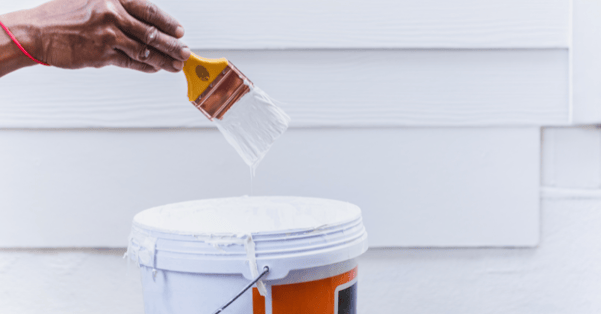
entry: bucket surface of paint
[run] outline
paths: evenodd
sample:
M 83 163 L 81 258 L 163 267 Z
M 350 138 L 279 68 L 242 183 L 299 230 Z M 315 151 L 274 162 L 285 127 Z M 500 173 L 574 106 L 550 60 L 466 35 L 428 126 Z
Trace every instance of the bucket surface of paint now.
M 264 266 L 269 266 L 269 272 L 252 290 L 247 292 L 221 313 L 235 314 L 308 314 L 356 314 L 357 288 L 357 264 L 355 259 L 367 250 L 367 236 L 358 207 L 349 203 L 325 199 L 294 197 L 236 197 L 185 202 L 152 208 L 139 213 L 134 218 L 127 255 L 140 266 L 146 314 L 185 314 L 190 313 L 211 314 L 235 296 L 245 286 L 258 276 Z

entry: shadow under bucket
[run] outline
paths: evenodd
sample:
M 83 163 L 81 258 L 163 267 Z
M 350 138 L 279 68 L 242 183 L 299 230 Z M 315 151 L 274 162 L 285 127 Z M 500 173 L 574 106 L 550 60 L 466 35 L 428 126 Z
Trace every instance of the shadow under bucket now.
M 351 203 L 324 199 L 293 197 L 237 197 L 186 202 L 152 208 L 139 213 L 134 218 L 127 255 L 140 266 L 146 314 L 186 314 L 190 313 L 209 314 L 218 313 L 243 314 L 355 314 L 357 297 L 357 264 L 355 259 L 367 250 L 367 234 L 363 226 L 360 209 Z M 251 290 L 241 294 L 241 290 L 262 275 Z M 240 294 L 240 296 L 222 311 L 218 310 Z

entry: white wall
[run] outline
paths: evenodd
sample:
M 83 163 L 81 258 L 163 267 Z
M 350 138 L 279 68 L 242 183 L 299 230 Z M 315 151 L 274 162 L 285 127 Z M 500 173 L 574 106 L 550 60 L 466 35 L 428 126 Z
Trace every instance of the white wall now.
M 260 86 L 284 103 L 293 120 L 293 127 L 274 147 L 257 172 L 256 193 L 322 196 L 354 201 L 362 206 L 373 248 L 360 258 L 360 313 L 596 313 L 601 311 L 601 231 L 601 131 L 593 126 L 601 122 L 599 4 L 584 0 L 480 1 L 456 0 L 344 2 L 270 1 L 223 1 L 209 6 L 197 1 L 179 0 L 158 2 L 187 26 L 186 42 L 204 56 L 228 56 Z M 13 73 L 0 82 L 0 205 L 0 313 L 142 313 L 141 293 L 135 268 L 128 270 L 120 256 L 132 214 L 147 207 L 187 199 L 243 194 L 249 188 L 247 170 L 215 130 L 185 100 L 183 75 L 163 73 L 151 76 L 115 69 L 67 71 L 37 67 Z M 1 2 L 0 12 L 32 6 L 43 0 Z M 241 18 L 247 27 L 220 27 Z M 269 8 L 254 14 L 247 13 L 254 8 Z
M 0 155 L 0 170 L 0 206 L 4 219 L 0 220 L 0 247 L 125 247 L 134 214 L 144 209 L 164 204 L 195 199 L 244 195 L 289 195 L 334 198 L 352 202 L 362 207 L 371 247 L 409 246 L 532 246 L 539 242 L 538 206 L 540 134 L 538 127 L 519 128 L 444 128 L 290 129 L 276 144 L 259 167 L 251 186 L 249 169 L 217 130 L 0 130 L 0 147 L 10 148 L 10 153 Z
M 563 125 L 569 122 L 569 62 L 567 49 L 443 50 L 346 50 L 291 50 L 275 51 L 195 50 L 198 54 L 208 57 L 228 57 L 255 83 L 277 100 L 292 119 L 291 127 L 366 127 L 513 126 Z M 211 127 L 210 123 L 186 98 L 186 81 L 183 73 L 161 73 L 150 75 L 117 68 L 87 69 L 74 72 L 53 68 L 39 68 L 31 67 L 9 74 L 0 86 L 0 128 L 148 128 Z M 36 93 L 31 93 L 31 86 L 36 86 Z

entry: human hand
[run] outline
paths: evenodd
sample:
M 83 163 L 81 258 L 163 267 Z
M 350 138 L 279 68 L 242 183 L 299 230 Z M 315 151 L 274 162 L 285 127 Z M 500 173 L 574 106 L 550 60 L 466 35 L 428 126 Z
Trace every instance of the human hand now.
M 56 67 L 72 69 L 87 67 L 102 67 L 108 65 L 113 65 L 151 73 L 162 69 L 172 72 L 180 71 L 183 67 L 183 63 L 190 55 L 190 49 L 177 39 L 184 35 L 184 29 L 178 22 L 153 4 L 145 0 L 55 0 L 33 9 L 29 13 L 31 24 L 38 33 L 33 55 L 38 59 Z

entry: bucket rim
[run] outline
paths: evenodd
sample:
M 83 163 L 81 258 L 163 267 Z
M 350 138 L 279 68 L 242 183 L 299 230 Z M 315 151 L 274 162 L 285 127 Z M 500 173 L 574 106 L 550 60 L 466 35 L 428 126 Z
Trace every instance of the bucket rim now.
M 132 225 L 146 230 L 164 233 L 168 233 L 182 235 L 205 236 L 233 236 L 250 234 L 254 236 L 267 236 L 281 234 L 295 233 L 334 227 L 354 221 L 362 218 L 362 212 L 360 207 L 352 203 L 344 201 L 324 198 L 314 197 L 282 196 L 266 196 L 241 196 L 252 198 L 264 198 L 285 199 L 283 198 L 298 199 L 300 198 L 309 200 L 326 201 L 326 202 L 343 204 L 352 208 L 356 211 L 355 215 L 349 218 L 340 220 L 332 223 L 315 226 L 311 226 L 300 228 L 295 228 L 266 231 L 242 232 L 196 232 L 162 228 L 148 225 L 138 221 L 140 215 L 149 211 L 155 210 L 187 204 L 222 200 L 235 199 L 241 197 L 225 197 L 202 199 L 192 200 L 166 204 L 149 208 L 139 212 L 134 216 Z
M 268 266 L 271 270 L 266 280 L 283 279 L 290 271 L 322 266 L 353 259 L 364 253 L 368 249 L 367 238 L 360 207 L 351 203 L 335 200 L 316 198 L 308 198 L 319 201 L 338 202 L 350 205 L 353 211 L 350 215 L 341 215 L 342 219 L 320 226 L 249 232 L 189 232 L 149 226 L 134 219 L 127 255 L 141 265 L 158 269 L 190 273 L 241 274 L 248 279 L 253 279 L 253 269 Z M 193 202 L 189 201 L 165 205 L 165 206 Z

